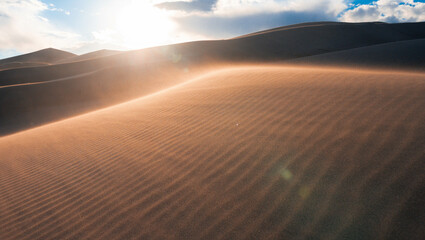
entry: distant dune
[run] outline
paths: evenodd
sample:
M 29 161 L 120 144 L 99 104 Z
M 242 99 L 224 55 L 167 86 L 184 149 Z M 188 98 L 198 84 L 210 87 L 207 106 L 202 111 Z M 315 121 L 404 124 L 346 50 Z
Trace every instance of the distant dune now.
M 66 63 L 75 62 L 93 59 L 98 58 L 105 57 L 121 53 L 123 52 L 119 51 L 103 49 L 104 50 L 100 50 L 77 56 L 60 60 L 55 63 L 57 64 L 62 63 Z
M 255 33 L 232 39 L 220 41 L 205 41 L 181 44 L 174 46 L 175 51 L 183 55 L 202 60 L 209 60 L 242 61 L 246 62 L 253 61 L 279 61 L 337 51 L 397 41 L 425 38 L 425 23 L 410 23 L 396 24 L 374 23 L 324 23 L 314 23 L 283 27 L 272 30 Z
M 425 22 L 417 23 L 386 24 L 382 23 L 331 23 L 304 24 L 285 27 L 271 31 L 265 31 L 234 39 L 213 41 L 199 41 L 132 51 L 125 53 L 86 61 L 55 65 L 37 69 L 24 69 L 4 71 L 0 71 L 0 84 L 15 84 L 24 82 L 41 81 L 70 76 L 96 70 L 105 66 L 128 65 L 141 65 L 153 62 L 169 61 L 186 66 L 194 64 L 217 62 L 274 62 L 344 50 L 391 42 L 425 38 Z
M 99 58 L 110 56 L 120 53 L 122 53 L 121 51 L 109 50 L 106 49 L 87 53 L 86 54 L 78 55 L 60 50 L 51 48 L 38 51 L 6 59 L 0 60 L 0 71 L 9 70 L 19 68 L 28 68 L 46 66 L 61 64 L 76 62 Z
M 300 58 L 289 61 L 290 63 L 332 66 L 346 66 L 365 68 L 398 69 L 413 70 L 419 71 L 417 70 L 425 71 L 425 37 L 424 39 L 410 40 L 387 43 L 352 49 Z
M 393 72 L 354 71 L 341 69 L 272 67 L 252 65 L 213 71 L 195 78 L 184 84 L 123 104 L 0 138 L 0 239 L 280 239 L 420 239 L 424 236 L 425 208 L 425 177 L 424 173 L 425 145 L 425 75 Z
M 0 71 L 13 68 L 29 67 L 49 65 L 61 60 L 77 56 L 71 53 L 56 49 L 51 48 L 47 48 L 42 50 L 14 57 L 4 59 L 0 60 Z

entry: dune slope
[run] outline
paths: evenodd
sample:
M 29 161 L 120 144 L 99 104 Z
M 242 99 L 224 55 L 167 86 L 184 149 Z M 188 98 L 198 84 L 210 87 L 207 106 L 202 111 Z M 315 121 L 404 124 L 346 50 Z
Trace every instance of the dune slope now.
M 146 66 L 122 66 L 108 67 L 67 77 L 54 79 L 47 81 L 17 84 L 13 85 L 0 86 L 0 136 L 9 134 L 57 120 L 127 101 L 174 85 L 185 80 L 197 71 L 193 70 L 189 72 L 172 64 L 163 63 Z
M 211 73 L 186 84 L 120 105 L 5 137 L 0 139 L 0 239 L 418 239 L 425 234 L 422 224 L 425 220 L 425 180 L 423 160 L 425 156 L 425 97 L 425 75 L 388 72 L 356 72 L 344 70 L 272 67 L 267 66 L 228 69 Z
M 425 38 L 419 39 L 393 42 L 346 50 L 300 58 L 288 61 L 290 63 L 315 65 L 355 67 L 368 68 L 383 68 L 421 71 L 425 71 Z
M 191 58 L 200 60 L 209 59 L 231 61 L 281 61 L 301 57 L 309 56 L 384 43 L 425 38 L 425 22 L 415 23 L 392 24 L 378 23 L 341 23 L 326 22 L 322 23 L 308 23 L 283 27 L 251 34 L 232 39 L 217 41 L 204 41 L 180 44 L 172 46 L 178 53 Z

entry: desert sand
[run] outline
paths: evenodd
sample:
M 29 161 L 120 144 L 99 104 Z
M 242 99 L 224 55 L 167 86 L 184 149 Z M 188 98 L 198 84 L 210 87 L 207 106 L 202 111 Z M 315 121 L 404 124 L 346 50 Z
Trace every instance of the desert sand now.
M 226 40 L 193 42 L 120 53 L 105 51 L 53 60 L 45 66 L 0 70 L 0 240 L 67 239 L 420 239 L 424 236 L 425 208 L 425 88 L 424 57 L 413 54 L 424 50 L 425 23 L 399 24 L 370 23 L 354 24 L 322 22 L 282 27 Z M 37 55 L 58 53 L 51 50 L 41 50 Z M 16 58 L 25 63 L 27 55 Z
M 4 137 L 0 139 L 0 192 L 0 239 L 419 239 L 424 234 L 424 164 L 425 148 L 424 109 L 425 75 L 388 72 L 366 72 L 334 69 L 250 66 L 218 70 L 172 88 L 130 102 Z
M 42 50 L 27 54 L 25 54 L 0 60 L 0 71 L 5 70 L 19 68 L 31 67 L 46 66 L 53 64 L 64 59 L 72 58 L 77 56 L 75 54 L 60 50 L 51 48 L 47 48 Z
M 341 67 L 380 68 L 416 71 L 424 71 L 425 61 L 424 56 L 425 23 L 406 23 L 398 24 L 374 23 L 348 23 L 317 22 L 293 25 L 260 32 L 225 40 L 190 42 L 126 52 L 120 52 L 103 50 L 78 56 L 55 49 L 48 49 L 0 61 L 15 61 L 30 62 L 36 59 L 50 62 L 47 66 L 0 70 L 0 136 L 9 134 L 98 109 L 133 99 L 182 82 L 199 74 L 229 64 L 234 65 L 258 63 L 285 63 L 289 64 L 337 66 Z

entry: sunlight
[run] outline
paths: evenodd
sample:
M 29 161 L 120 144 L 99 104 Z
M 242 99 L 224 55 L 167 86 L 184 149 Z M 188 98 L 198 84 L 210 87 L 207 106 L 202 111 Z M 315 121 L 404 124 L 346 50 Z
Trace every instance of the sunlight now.
M 125 45 L 131 49 L 142 48 L 171 43 L 172 39 L 172 34 L 175 28 L 175 24 L 164 11 L 155 7 L 148 3 L 144 3 L 141 1 L 134 1 L 130 4 L 125 6 L 121 9 L 118 12 L 115 23 L 117 32 Z

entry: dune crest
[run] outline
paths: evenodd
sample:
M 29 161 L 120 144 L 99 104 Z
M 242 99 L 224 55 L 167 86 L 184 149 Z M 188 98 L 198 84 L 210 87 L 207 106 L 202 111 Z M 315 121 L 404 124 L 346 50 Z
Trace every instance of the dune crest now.
M 103 49 L 104 50 L 100 50 L 92 52 L 91 52 L 77 56 L 60 60 L 56 62 L 56 64 L 60 64 L 67 63 L 82 61 L 99 58 L 106 57 L 122 53 L 121 51 L 117 51 L 113 50 Z

